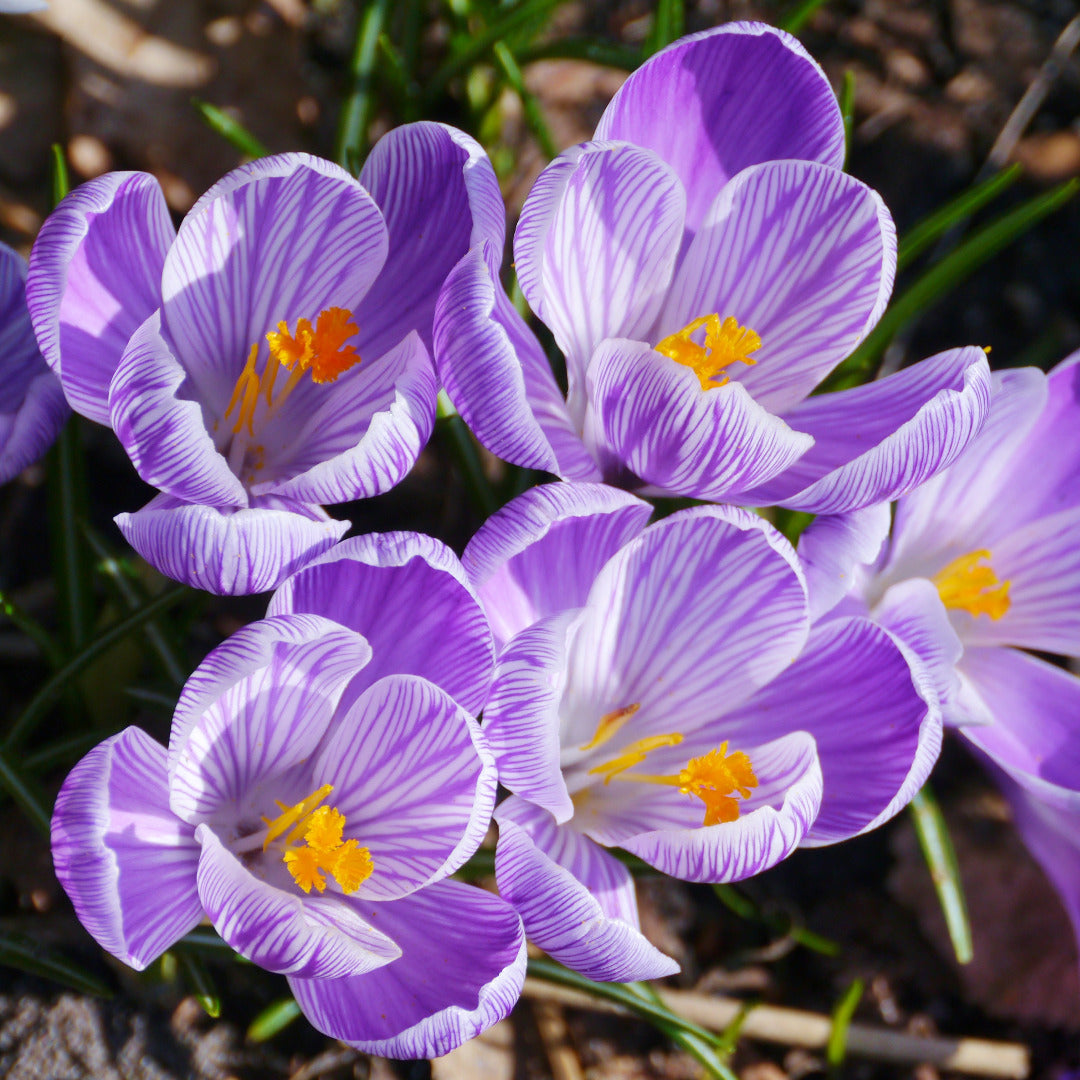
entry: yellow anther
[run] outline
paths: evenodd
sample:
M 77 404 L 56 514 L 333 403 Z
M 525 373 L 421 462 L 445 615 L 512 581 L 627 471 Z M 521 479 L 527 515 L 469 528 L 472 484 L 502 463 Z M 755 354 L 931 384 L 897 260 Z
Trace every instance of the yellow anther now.
M 703 390 L 725 385 L 729 380 L 729 376 L 721 373 L 736 362 L 753 366 L 757 362 L 750 356 L 761 347 L 762 341 L 758 334 L 748 327 L 740 326 L 736 318 L 729 316 L 721 321 L 718 314 L 710 314 L 694 320 L 682 329 L 662 339 L 655 347 L 656 351 L 694 370 L 698 377 Z M 704 344 L 697 343 L 691 336 L 704 327 Z
M 993 620 L 1000 619 L 1010 608 L 1009 581 L 1000 582 L 989 563 L 990 552 L 984 549 L 970 552 L 953 560 L 932 579 L 946 608 L 965 610 L 975 616 L 986 614 Z M 984 560 L 987 565 L 980 565 Z
M 734 793 L 745 799 L 750 797 L 751 789 L 759 786 L 749 758 L 742 750 L 727 754 L 727 741 L 700 757 L 692 758 L 678 776 L 680 793 L 701 798 L 706 808 L 704 826 L 738 820 L 740 810 Z
M 267 412 L 272 413 L 282 405 L 308 370 L 314 383 L 321 384 L 334 381 L 344 372 L 360 361 L 355 346 L 344 343 L 359 332 L 348 309 L 333 307 L 320 312 L 314 326 L 308 318 L 298 318 L 295 334 L 290 333 L 287 320 L 278 321 L 277 330 L 266 333 L 270 354 L 261 375 L 256 372 L 260 344 L 252 344 L 247 362 L 237 381 L 225 414 L 227 418 L 237 411 L 232 433 L 237 434 L 244 428 L 253 437 L 255 415 L 260 395 L 265 399 Z M 289 377 L 281 391 L 274 397 L 278 371 L 282 367 L 289 371 Z
M 346 817 L 331 806 L 320 805 L 333 789 L 331 784 L 325 784 L 295 806 L 276 803 L 283 812 L 275 819 L 262 818 L 268 829 L 263 844 L 263 851 L 276 840 L 284 836 L 284 862 L 297 885 L 307 893 L 313 887 L 322 892 L 327 884 L 320 871 L 330 874 L 346 895 L 355 891 L 373 872 L 373 861 L 368 849 L 360 846 L 356 839 L 343 839 Z
M 627 746 L 619 756 L 589 770 L 589 775 L 602 775 L 606 784 L 645 760 L 647 754 L 658 748 L 678 745 L 684 738 L 679 732 L 642 738 Z M 632 777 L 628 776 L 622 778 L 629 779 Z
M 611 739 L 640 708 L 640 703 L 634 703 L 605 714 L 601 717 L 594 735 L 590 741 L 578 748 L 584 751 L 596 748 Z

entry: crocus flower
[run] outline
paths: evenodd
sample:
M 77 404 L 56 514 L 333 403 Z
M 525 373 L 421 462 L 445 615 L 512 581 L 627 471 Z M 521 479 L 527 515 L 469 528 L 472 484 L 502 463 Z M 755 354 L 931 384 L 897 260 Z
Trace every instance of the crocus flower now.
M 877 507 L 845 518 L 815 520 L 800 541 L 819 618 L 856 611 L 869 613 L 920 654 L 942 698 L 946 722 L 953 723 L 990 769 L 1010 800 L 1020 833 L 1059 889 L 1080 936 L 1080 850 L 1076 840 L 1080 817 L 1080 677 L 1032 652 L 1080 658 L 1080 353 L 1075 353 L 1046 375 L 1033 367 L 995 372 L 991 414 L 981 434 L 948 470 L 898 502 L 890 539 L 888 507 Z
M 19 254 L 0 242 L 0 360 L 5 376 L 0 396 L 0 483 L 5 483 L 41 457 L 52 444 L 69 413 L 59 382 L 46 365 L 38 349 L 31 325 L 25 298 L 26 262 Z
M 408 1058 L 443 1054 L 505 1015 L 518 997 L 524 975 L 524 938 L 517 914 L 500 898 L 448 878 L 476 849 L 488 826 L 497 787 L 493 759 L 475 720 L 441 687 L 421 676 L 371 671 L 379 650 L 354 631 L 314 614 L 277 615 L 243 628 L 211 653 L 188 681 L 176 708 L 168 750 L 137 728 L 129 728 L 93 749 L 68 776 L 58 798 L 51 826 L 55 869 L 83 924 L 106 949 L 133 967 L 142 969 L 205 917 L 235 950 L 271 971 L 285 974 L 304 1013 L 319 1030 L 374 1053 Z
M 144 173 L 111 173 L 73 191 L 46 222 L 32 254 L 28 296 L 39 344 L 76 410 L 114 429 L 142 478 L 162 491 L 145 509 L 117 517 L 122 533 L 141 555 L 169 576 L 218 593 L 248 593 L 272 588 L 305 559 L 331 546 L 349 526 L 327 517 L 321 506 L 373 495 L 394 486 L 411 467 L 432 430 L 436 385 L 429 353 L 433 307 L 444 277 L 470 245 L 503 235 L 503 211 L 495 176 L 479 145 L 453 128 L 422 122 L 391 131 L 375 148 L 358 181 L 336 165 L 299 153 L 257 160 L 229 174 L 198 201 L 175 233 L 158 182 Z
M 793 548 L 763 519 L 735 508 L 697 507 L 644 528 L 651 508 L 629 494 L 598 485 L 558 483 L 531 490 L 488 520 L 470 543 L 463 558 L 502 647 L 485 713 L 485 733 L 497 759 L 500 782 L 514 794 L 495 811 L 500 831 L 495 867 L 501 894 L 518 908 L 530 937 L 551 955 L 595 979 L 620 980 L 657 977 L 677 967 L 640 935 L 632 882 L 626 867 L 604 848 L 620 846 L 674 877 L 700 882 L 731 881 L 761 872 L 799 846 L 834 842 L 873 828 L 900 809 L 924 781 L 940 742 L 940 715 L 920 676 L 888 632 L 863 618 L 836 620 L 811 631 L 804 580 Z
M 735 23 L 679 40 L 633 73 L 606 108 L 592 141 L 566 150 L 541 174 L 525 203 L 514 241 L 515 268 L 524 296 L 564 353 L 569 393 L 564 401 L 540 347 L 498 286 L 498 250 L 476 247 L 454 268 L 438 304 L 435 327 L 435 361 L 450 397 L 484 445 L 507 460 L 574 479 L 593 479 L 716 501 L 782 505 L 830 514 L 898 496 L 953 460 L 984 419 L 989 393 L 987 360 L 976 348 L 955 349 L 868 386 L 814 398 L 807 397 L 872 328 L 886 306 L 895 271 L 895 229 L 877 193 L 842 172 L 845 133 L 836 99 L 823 73 L 794 38 L 762 23 Z

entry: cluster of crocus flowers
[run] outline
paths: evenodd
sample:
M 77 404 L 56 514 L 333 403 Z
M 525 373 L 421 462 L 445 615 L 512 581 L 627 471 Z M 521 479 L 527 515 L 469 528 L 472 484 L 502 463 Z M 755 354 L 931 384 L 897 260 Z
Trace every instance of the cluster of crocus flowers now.
M 952 467 L 898 502 L 891 530 L 888 506 L 878 506 L 848 517 L 815 520 L 800 542 L 820 620 L 855 611 L 871 615 L 919 655 L 941 700 L 946 722 L 955 725 L 988 766 L 1008 797 L 1022 835 L 1058 889 L 1080 936 L 1080 789 L 1075 768 L 1080 744 L 1080 677 L 1048 656 L 1080 661 L 1080 354 L 1073 354 L 1046 375 L 1031 367 L 994 373 L 991 413 L 984 428 Z
M 990 371 L 980 349 L 954 349 L 865 387 L 814 397 L 807 396 L 857 346 L 885 309 L 893 281 L 897 248 L 892 220 L 876 192 L 843 172 L 844 130 L 836 98 L 822 71 L 794 38 L 762 23 L 734 23 L 681 39 L 634 72 L 607 106 L 592 140 L 565 151 L 542 173 L 525 202 L 514 240 L 514 263 L 521 290 L 565 355 L 569 391 L 564 401 L 537 342 L 500 292 L 497 250 L 475 248 L 452 271 L 435 315 L 435 358 L 448 394 L 484 445 L 508 461 L 578 480 L 601 479 L 623 487 L 746 505 L 780 504 L 817 513 L 838 513 L 902 495 L 953 461 L 986 417 Z
M 432 431 L 437 386 L 430 356 L 432 311 L 448 271 L 475 242 L 502 243 L 503 211 L 494 172 L 478 144 L 455 129 L 424 121 L 393 130 L 376 145 L 358 180 L 329 162 L 298 153 L 260 159 L 229 174 L 198 201 L 175 232 L 158 182 L 144 173 L 110 173 L 73 191 L 46 221 L 32 253 L 27 297 L 41 349 L 74 409 L 113 428 L 142 478 L 162 493 L 144 508 L 117 520 L 125 537 L 144 558 L 167 575 L 212 592 L 238 594 L 272 589 L 307 558 L 332 546 L 350 526 L 327 516 L 322 506 L 379 494 L 402 480 Z
M 32 328 L 25 298 L 26 262 L 19 254 L 6 245 L 0 243 L 0 356 L 4 377 L 0 395 L 0 483 L 5 483 L 41 457 L 52 444 L 70 412 L 59 383 L 42 359 Z

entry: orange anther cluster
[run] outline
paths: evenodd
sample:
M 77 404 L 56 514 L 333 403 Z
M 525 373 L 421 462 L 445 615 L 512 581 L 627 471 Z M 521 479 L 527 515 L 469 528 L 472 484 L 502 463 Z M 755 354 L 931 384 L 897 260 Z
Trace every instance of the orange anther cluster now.
M 679 774 L 679 790 L 684 794 L 699 797 L 705 804 L 706 810 L 704 822 L 705 826 L 738 820 L 740 811 L 735 792 L 744 799 L 750 798 L 751 789 L 759 786 L 749 758 L 742 750 L 727 754 L 727 741 L 700 757 L 690 759 L 687 765 Z
M 739 362 L 752 366 L 757 362 L 749 355 L 761 348 L 762 342 L 758 334 L 748 327 L 742 327 L 732 315 L 721 321 L 718 314 L 712 314 L 696 319 L 677 332 L 661 340 L 655 347 L 656 351 L 694 370 L 698 377 L 703 390 L 725 385 L 730 377 L 722 372 L 733 364 Z M 700 344 L 691 336 L 703 327 L 705 331 L 704 342 Z
M 1000 619 L 1010 608 L 1009 581 L 1000 582 L 989 563 L 991 553 L 986 549 L 973 551 L 957 558 L 940 571 L 933 579 L 943 603 L 948 608 L 965 610 L 975 616 L 986 614 L 993 620 Z

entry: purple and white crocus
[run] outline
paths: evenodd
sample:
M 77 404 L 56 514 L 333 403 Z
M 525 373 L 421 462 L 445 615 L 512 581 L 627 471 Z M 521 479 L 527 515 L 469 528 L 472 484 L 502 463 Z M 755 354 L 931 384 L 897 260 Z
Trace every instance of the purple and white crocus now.
M 398 483 L 414 463 L 433 426 L 436 388 L 430 353 L 432 316 L 437 295 L 449 270 L 470 246 L 503 237 L 504 211 L 494 172 L 478 144 L 457 130 L 427 121 L 395 129 L 378 142 L 357 180 L 334 164 L 299 153 L 255 160 L 229 174 L 200 198 L 175 232 L 157 180 L 144 173 L 109 173 L 74 190 L 45 223 L 32 254 L 27 297 L 41 349 L 76 411 L 113 427 L 140 475 L 162 493 L 141 510 L 116 519 L 131 545 L 164 574 L 215 593 L 242 594 L 272 589 L 308 557 L 330 547 L 350 526 L 327 516 L 321 506 L 375 495 Z
M 953 723 L 992 771 L 1011 802 L 1020 832 L 1060 892 L 1080 937 L 1080 677 L 1032 652 L 1080 660 L 1080 353 L 1075 353 L 1046 375 L 1033 367 L 994 372 L 991 413 L 982 432 L 952 467 L 898 502 L 890 536 L 888 507 L 813 522 L 800 541 L 818 617 L 869 613 L 920 654 L 941 696 L 946 723 Z
M 843 172 L 844 132 L 839 108 L 825 75 L 794 38 L 762 23 L 734 23 L 684 38 L 651 59 L 629 77 L 604 112 L 593 140 L 565 151 L 542 173 L 526 200 L 514 240 L 515 268 L 523 293 L 565 355 L 569 394 L 563 399 L 540 347 L 498 286 L 499 249 L 476 247 L 453 269 L 435 312 L 435 359 L 449 396 L 483 444 L 506 460 L 573 479 L 596 480 L 703 499 L 834 513 L 897 497 L 950 463 L 979 428 L 989 401 L 989 370 L 978 348 L 954 349 L 869 386 L 813 398 L 809 394 L 858 344 L 883 313 L 893 284 L 897 251 L 892 219 L 877 193 Z
M 462 557 L 502 648 L 483 723 L 503 784 L 514 794 L 495 811 L 500 833 L 495 866 L 501 894 L 518 908 L 530 938 L 550 955 L 594 979 L 623 980 L 659 977 L 678 967 L 641 936 L 630 872 L 605 848 L 624 848 L 670 876 L 701 882 L 733 881 L 766 870 L 800 846 L 833 843 L 875 827 L 907 804 L 937 757 L 941 731 L 940 712 L 920 673 L 888 632 L 865 618 L 838 620 L 812 630 L 803 574 L 791 545 L 761 518 L 736 508 L 702 507 L 680 512 L 646 528 L 651 507 L 631 495 L 600 485 L 560 483 L 532 489 L 487 520 Z
M 329 573 L 355 621 L 369 622 L 390 589 L 417 615 L 395 665 L 393 634 L 367 638 L 318 614 L 276 614 L 242 629 L 212 652 L 189 680 L 177 705 L 168 749 L 132 727 L 100 744 L 71 772 L 57 800 L 52 826 L 55 869 L 85 926 L 114 956 L 142 969 L 206 916 L 232 948 L 269 970 L 285 974 L 304 1013 L 319 1030 L 374 1053 L 406 1058 L 442 1055 L 507 1014 L 521 990 L 526 957 L 520 919 L 505 900 L 448 878 L 476 849 L 489 825 L 496 789 L 495 762 L 478 725 L 458 699 L 481 701 L 490 676 L 493 644 L 482 613 L 451 553 L 425 536 L 359 537 L 344 556 L 311 570 L 275 600 L 277 608 L 303 607 Z M 424 664 L 434 678 L 450 677 L 457 699 L 435 680 L 410 672 Z M 448 638 L 438 625 L 442 615 L 457 633 Z
M 52 444 L 70 413 L 58 380 L 45 363 L 38 348 L 30 321 L 25 296 L 26 262 L 19 254 L 0 242 L 0 365 L 5 376 L 0 392 L 0 483 L 5 483 L 42 457 Z

